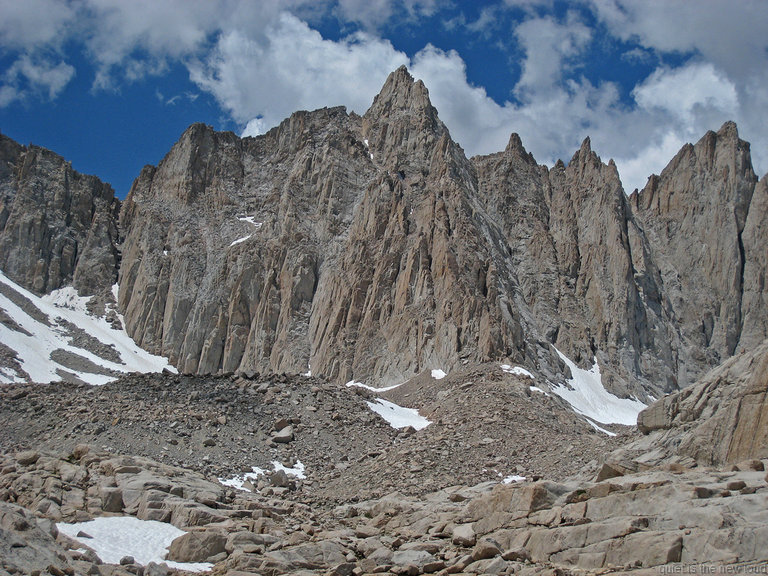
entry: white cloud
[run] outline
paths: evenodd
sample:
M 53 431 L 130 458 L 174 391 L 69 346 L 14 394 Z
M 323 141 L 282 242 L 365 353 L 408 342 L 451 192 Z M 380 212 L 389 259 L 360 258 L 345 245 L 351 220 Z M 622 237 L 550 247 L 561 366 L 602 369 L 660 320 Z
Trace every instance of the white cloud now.
M 709 63 L 697 63 L 675 69 L 660 68 L 655 71 L 642 83 L 633 90 L 633 95 L 638 105 L 646 109 L 658 108 L 676 116 L 685 122 L 692 122 L 697 109 L 712 108 L 727 112 L 735 112 L 738 106 L 738 98 L 735 86 Z
M 254 118 L 249 120 L 246 125 L 241 134 L 241 137 L 253 137 L 261 135 L 267 132 L 270 127 L 264 122 L 263 118 Z
M 391 0 L 339 0 L 338 13 L 343 20 L 360 23 L 367 28 L 372 29 L 378 28 L 392 17 L 393 11 L 393 4 Z
M 642 189 L 652 173 L 659 173 L 672 159 L 687 141 L 674 132 L 666 132 L 648 143 L 645 147 L 638 151 L 632 156 L 627 158 L 617 158 L 616 162 L 627 193 L 631 193 L 635 189 Z
M 5 106 L 16 100 L 25 99 L 30 93 L 43 96 L 51 100 L 55 99 L 75 75 L 75 68 L 63 62 L 55 63 L 49 60 L 40 58 L 34 58 L 25 54 L 16 60 L 3 75 L 2 80 L 3 84 L 0 93 L 0 106 Z
M 75 20 L 76 11 L 73 4 L 56 0 L 0 0 L 0 45 L 6 48 L 27 50 L 42 45 L 53 45 L 58 46 L 65 37 L 60 32 Z
M 754 70 L 754 58 L 765 60 L 766 35 L 765 31 L 768 26 L 768 13 L 764 0 L 741 0 L 735 3 L 730 0 L 673 0 L 662 2 L 648 2 L 644 0 L 589 0 L 597 15 L 609 28 L 612 34 L 626 41 L 635 41 L 643 46 L 663 52 L 695 52 L 730 75 L 742 76 L 751 74 Z
M 738 122 L 741 137 L 752 142 L 752 157 L 758 171 L 768 169 L 768 34 L 768 11 L 763 0 L 743 0 L 734 3 L 728 0 L 677 0 L 666 2 L 647 2 L 643 0 L 588 0 L 598 18 L 614 36 L 660 55 L 662 62 L 667 54 L 690 55 L 689 59 L 676 68 L 661 67 L 636 87 L 633 94 L 656 128 L 654 141 L 661 145 L 665 134 L 673 132 L 684 141 L 696 140 L 708 129 L 717 129 L 722 122 L 729 119 Z
M 227 112 L 239 123 L 245 123 L 256 117 L 261 117 L 260 129 L 274 126 L 294 111 L 342 104 L 362 114 L 367 109 L 389 73 L 409 60 L 405 55 L 395 50 L 389 42 L 364 33 L 359 33 L 336 42 L 323 39 L 319 33 L 291 14 L 283 13 L 265 33 L 265 42 L 259 42 L 237 31 L 222 35 L 208 58 L 190 65 L 192 79 L 202 88 L 212 93 Z
M 375 30 L 395 19 L 402 21 L 414 21 L 421 17 L 433 15 L 437 9 L 438 0 L 339 0 L 335 12 L 341 21 L 360 24 L 367 30 Z
M 389 73 L 403 63 L 425 82 L 444 122 L 469 155 L 503 150 L 511 132 L 517 132 L 539 162 L 550 164 L 558 158 L 568 158 L 588 134 L 597 153 L 614 155 L 628 190 L 643 184 L 648 173 L 661 171 L 673 146 L 695 139 L 729 119 L 738 121 L 742 136 L 750 141 L 757 166 L 768 167 L 768 41 L 768 12 L 759 1 L 681 0 L 653 3 L 642 0 L 585 0 L 569 5 L 570 12 L 556 17 L 553 0 L 507 0 L 488 5 L 470 26 L 460 12 L 455 22 L 506 44 L 512 54 L 522 53 L 519 79 L 509 76 L 514 102 L 496 102 L 484 88 L 468 82 L 465 61 L 457 51 L 443 51 L 429 44 L 409 58 L 375 31 L 401 21 L 411 25 L 451 4 L 440 0 L 263 0 L 256 5 L 248 0 L 81 0 L 70 2 L 54 0 L 0 0 L 0 44 L 13 63 L 0 79 L 0 107 L 33 94 L 50 99 L 61 93 L 76 71 L 65 59 L 63 47 L 76 42 L 96 67 L 95 88 L 108 88 L 168 71 L 170 64 L 185 64 L 195 85 L 213 95 L 223 110 L 249 134 L 263 133 L 294 111 L 341 104 L 364 113 Z M 618 39 L 627 44 L 624 62 L 663 63 L 621 98 L 617 78 L 587 79 L 590 49 L 600 42 Z M 336 16 L 342 29 L 367 29 L 336 41 L 325 39 L 310 24 Z M 501 34 L 505 8 L 518 18 Z M 594 27 L 579 9 L 591 9 L 602 27 Z M 514 74 L 515 66 L 497 74 Z M 606 28 L 612 37 L 597 37 Z M 489 19 L 498 14 L 499 24 Z
M 523 65 L 523 72 L 516 88 L 517 92 L 524 97 L 536 97 L 539 93 L 550 90 L 562 81 L 565 70 L 579 62 L 577 57 L 591 39 L 591 30 L 582 23 L 572 12 L 563 24 L 551 18 L 536 18 L 525 21 L 516 28 L 515 33 L 526 55 Z

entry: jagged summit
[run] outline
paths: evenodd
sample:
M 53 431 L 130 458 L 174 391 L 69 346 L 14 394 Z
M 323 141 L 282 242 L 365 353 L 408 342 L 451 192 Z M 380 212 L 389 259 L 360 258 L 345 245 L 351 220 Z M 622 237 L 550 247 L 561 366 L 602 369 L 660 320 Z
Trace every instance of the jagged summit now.
M 415 81 L 404 65 L 390 74 L 382 89 L 362 119 L 362 135 L 368 142 L 376 161 L 383 163 L 396 171 L 413 174 L 426 170 L 436 145 L 444 137 L 450 140 L 448 130 L 439 118 L 437 110 L 431 103 L 427 89 L 421 81 Z
M 429 92 L 421 80 L 416 81 L 410 73 L 404 64 L 389 75 L 378 95 L 374 99 L 373 103 L 368 112 L 372 115 L 391 115 L 393 111 L 402 110 L 427 112 L 432 113 L 434 109 L 429 98 Z

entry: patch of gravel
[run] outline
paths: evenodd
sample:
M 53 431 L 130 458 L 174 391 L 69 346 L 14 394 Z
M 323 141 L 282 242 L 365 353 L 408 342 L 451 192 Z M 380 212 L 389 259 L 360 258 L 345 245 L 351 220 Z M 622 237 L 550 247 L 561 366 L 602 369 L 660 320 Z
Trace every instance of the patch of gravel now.
M 15 351 L 3 343 L 0 343 L 0 368 L 10 369 L 11 371 L 15 372 L 18 377 L 29 381 L 31 380 L 30 376 L 26 372 L 19 361 Z
M 613 439 L 596 432 L 581 418 L 549 397 L 528 390 L 529 383 L 516 376 L 502 374 L 490 365 L 436 382 L 418 378 L 389 396 L 419 409 L 434 422 L 421 431 L 394 429 L 365 404 L 378 396 L 366 390 L 335 385 L 316 378 L 283 375 L 206 377 L 165 374 L 130 375 L 101 387 L 64 383 L 45 385 L 11 385 L 0 388 L 0 418 L 5 423 L 0 448 L 4 452 L 31 448 L 66 451 L 83 442 L 114 452 L 145 456 L 167 463 L 197 470 L 211 477 L 227 477 L 250 470 L 253 465 L 269 469 L 273 460 L 289 465 L 299 459 L 306 467 L 307 480 L 299 483 L 298 495 L 321 502 L 338 503 L 379 496 L 395 491 L 417 496 L 456 484 L 472 485 L 514 474 L 558 480 L 570 477 L 582 469 L 586 475 L 595 471 L 600 456 L 632 439 L 635 432 L 626 429 Z M 273 440 L 278 428 L 293 427 L 293 441 L 281 444 Z
M 118 377 L 120 373 L 109 369 L 95 363 L 89 359 L 67 350 L 57 349 L 50 352 L 50 359 L 68 369 L 77 372 L 84 372 L 92 374 L 97 374 Z
M 30 337 L 33 335 L 23 328 L 12 318 L 8 314 L 5 309 L 0 309 L 0 324 L 4 325 L 9 329 L 13 331 L 18 332 L 26 336 Z

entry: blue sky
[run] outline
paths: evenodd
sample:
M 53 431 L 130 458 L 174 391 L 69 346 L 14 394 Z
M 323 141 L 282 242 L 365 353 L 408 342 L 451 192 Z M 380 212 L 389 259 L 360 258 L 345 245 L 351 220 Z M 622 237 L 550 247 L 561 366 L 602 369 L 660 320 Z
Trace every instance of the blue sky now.
M 403 64 L 424 81 L 444 123 L 470 156 L 502 150 L 514 131 L 540 163 L 551 165 L 559 158 L 567 161 L 587 135 L 603 160 L 615 159 L 627 192 L 644 185 L 648 175 L 659 172 L 682 145 L 729 120 L 737 121 L 741 137 L 752 143 L 752 157 L 759 175 L 768 167 L 768 0 L 669 0 L 493 0 L 474 2 L 443 0 L 0 0 L 0 131 L 19 141 L 45 146 L 71 160 L 75 168 L 108 181 L 123 198 L 144 164 L 157 164 L 189 124 L 200 121 L 247 136 L 262 133 L 296 110 L 339 105 L 363 114 L 391 71 Z

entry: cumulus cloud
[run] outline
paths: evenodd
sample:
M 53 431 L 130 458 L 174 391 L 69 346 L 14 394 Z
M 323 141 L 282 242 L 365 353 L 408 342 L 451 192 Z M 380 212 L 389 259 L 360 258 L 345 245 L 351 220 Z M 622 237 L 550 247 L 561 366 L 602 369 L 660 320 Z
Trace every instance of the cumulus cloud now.
M 698 63 L 676 69 L 660 68 L 655 71 L 642 83 L 633 90 L 633 95 L 638 105 L 649 109 L 656 108 L 676 116 L 684 122 L 692 122 L 698 109 L 711 108 L 727 112 L 736 110 L 738 106 L 738 98 L 735 85 L 717 71 L 711 63 Z
M 668 53 L 684 59 L 683 63 L 674 69 L 663 65 L 637 86 L 633 94 L 641 111 L 648 113 L 647 121 L 656 123 L 654 140 L 659 148 L 669 141 L 667 134 L 674 133 L 677 140 L 689 141 L 697 138 L 709 129 L 717 129 L 722 122 L 729 119 L 738 122 L 741 137 L 752 142 L 752 156 L 758 170 L 768 168 L 768 70 L 768 11 L 761 0 L 746 0 L 736 3 L 725 0 L 675 0 L 668 2 L 646 2 L 642 0 L 588 0 L 597 17 L 612 35 L 624 41 L 638 44 L 643 50 L 655 52 L 663 59 Z
M 259 42 L 237 31 L 221 35 L 210 57 L 190 64 L 191 78 L 202 88 L 213 94 L 227 112 L 241 125 L 258 116 L 260 130 L 275 125 L 295 110 L 316 108 L 329 105 L 342 105 L 361 113 L 365 111 L 385 80 L 388 73 L 408 61 L 408 57 L 394 49 L 390 42 L 361 32 L 336 42 L 327 40 L 305 23 L 289 13 L 282 13 L 271 28 L 265 31 L 265 42 Z
M 335 11 L 341 21 L 360 24 L 369 31 L 377 29 L 390 22 L 394 19 L 402 21 L 414 20 L 424 16 L 430 16 L 437 10 L 438 0 L 339 0 Z
M 570 13 L 564 23 L 548 17 L 536 18 L 525 21 L 516 28 L 515 33 L 526 55 L 523 65 L 523 72 L 515 90 L 523 97 L 532 98 L 560 83 L 563 79 L 565 68 L 579 65 L 578 56 L 591 39 L 591 30 L 579 20 L 575 13 Z
M 24 99 L 31 94 L 46 97 L 51 100 L 55 99 L 74 76 L 76 71 L 72 66 L 63 62 L 55 63 L 46 59 L 36 59 L 27 55 L 23 55 L 13 63 L 3 75 L 0 90 L 0 107 L 9 105 L 12 101 Z
M 611 33 L 622 40 L 636 42 L 643 46 L 662 52 L 695 52 L 719 68 L 737 76 L 750 75 L 754 69 L 754 58 L 765 59 L 765 31 L 768 26 L 768 13 L 762 0 L 742 0 L 737 3 L 727 0 L 673 0 L 662 2 L 648 2 L 644 0 L 589 0 L 598 18 L 607 25 Z
M 16 49 L 27 50 L 36 48 L 42 45 L 53 45 L 58 46 L 65 38 L 61 31 L 73 23 L 76 17 L 76 11 L 72 4 L 55 0 L 0 0 L 0 45 L 8 49 Z

